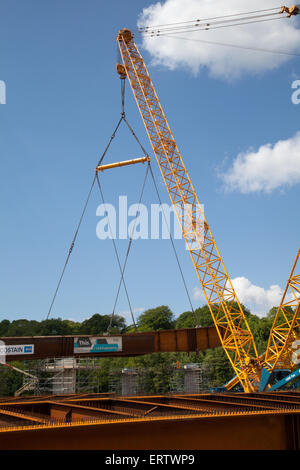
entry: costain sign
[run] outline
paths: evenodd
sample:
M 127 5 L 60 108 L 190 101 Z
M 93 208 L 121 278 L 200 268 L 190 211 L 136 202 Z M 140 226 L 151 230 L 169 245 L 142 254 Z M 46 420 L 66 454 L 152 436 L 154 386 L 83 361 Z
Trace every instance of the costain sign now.
M 34 354 L 34 345 L 30 344 L 32 345 L 26 344 L 28 345 L 1 345 L 0 348 L 0 356 L 17 355 L 21 355 Z

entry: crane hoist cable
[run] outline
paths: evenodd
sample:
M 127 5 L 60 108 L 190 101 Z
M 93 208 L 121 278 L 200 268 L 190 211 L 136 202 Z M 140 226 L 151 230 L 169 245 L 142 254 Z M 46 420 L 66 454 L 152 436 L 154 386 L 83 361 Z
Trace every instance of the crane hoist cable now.
M 108 222 L 109 230 L 110 232 L 114 250 L 119 268 L 121 276 L 121 278 L 114 306 L 113 311 L 111 315 L 110 322 L 107 329 L 108 333 L 110 331 L 112 327 L 112 323 L 115 312 L 115 308 L 117 301 L 121 285 L 123 284 L 127 299 L 128 304 L 134 327 L 136 330 L 136 325 L 130 300 L 127 287 L 125 282 L 124 273 L 125 269 L 124 265 L 122 269 L 122 267 L 119 255 L 113 235 L 110 222 L 108 217 Z M 96 179 L 101 197 L 103 205 L 106 206 L 102 188 L 100 182 L 98 175 L 98 173 L 96 173 Z
M 151 28 L 157 28 L 170 26 L 179 25 L 190 24 L 194 24 L 195 22 L 206 21 L 210 21 L 218 19 L 227 18 L 231 18 L 240 16 L 245 15 L 253 14 L 262 13 L 278 10 L 283 7 L 272 7 L 274 8 L 259 10 L 244 12 L 233 14 L 229 14 L 220 16 L 191 20 L 180 22 L 156 25 L 149 25 L 142 27 L 140 27 L 137 31 L 142 32 Z
M 163 36 L 170 33 L 176 33 L 176 34 L 189 32 L 202 31 L 209 31 L 218 29 L 229 28 L 246 25 L 252 24 L 263 23 L 271 21 L 279 20 L 287 18 L 282 16 L 274 18 L 256 19 L 253 16 L 251 20 L 247 21 L 235 22 L 231 24 L 219 24 L 222 22 L 208 23 L 204 24 L 197 27 L 192 27 L 186 28 L 180 29 L 182 28 L 169 28 L 164 30 L 160 30 L 147 33 L 141 33 L 145 36 Z
M 112 235 L 112 231 L 110 222 L 108 217 L 108 223 L 115 254 L 116 256 L 121 276 L 117 291 L 111 316 L 110 317 L 110 322 L 107 329 L 108 334 L 111 331 L 113 319 L 115 315 L 115 311 L 117 304 L 121 287 L 123 283 L 130 311 L 131 316 L 135 330 L 137 329 L 137 327 L 134 316 L 127 288 L 124 277 L 127 262 L 132 242 L 132 236 L 131 234 L 123 266 L 122 268 L 121 264 L 120 259 L 114 238 Z M 149 159 L 145 149 L 140 142 L 126 118 L 125 109 L 125 77 L 120 76 L 121 80 L 121 118 L 120 122 L 123 121 L 125 122 L 132 135 L 135 139 L 141 148 L 146 158 Z M 99 177 L 99 173 L 100 165 L 98 165 L 96 169 L 96 177 L 97 183 L 103 204 L 106 205 Z M 139 201 L 139 205 L 140 205 L 144 190 L 147 178 L 148 172 L 148 168 L 147 166 L 145 176 Z M 135 223 L 134 226 L 133 233 L 135 229 Z
M 142 187 L 141 194 L 139 200 L 138 206 L 140 206 L 142 199 L 146 182 L 148 176 L 149 170 L 154 186 L 155 190 L 162 212 L 163 216 L 170 238 L 170 240 L 174 253 L 183 283 L 194 318 L 195 322 L 195 327 L 199 326 L 198 318 L 194 309 L 188 289 L 187 285 L 174 242 L 170 229 L 168 225 L 167 220 L 158 188 L 151 165 L 149 160 L 146 170 L 145 176 Z M 121 278 L 119 283 L 110 323 L 108 329 L 110 331 L 112 324 L 112 320 L 114 316 L 117 303 L 119 297 L 120 289 L 122 284 L 127 263 L 133 240 L 133 236 L 137 220 L 136 218 L 129 240 L 128 248 L 127 249 L 124 263 L 122 268 L 120 268 L 121 274 Z M 103 193 L 99 179 L 97 174 L 97 181 L 104 206 L 105 204 Z M 132 311 L 131 306 L 130 307 L 131 314 L 134 326 L 136 329 L 136 325 Z M 114 244 L 115 251 L 118 259 L 119 266 L 120 266 L 120 262 L 115 243 Z M 111 232 L 111 226 L 109 222 L 108 221 L 110 229 Z M 127 290 L 125 284 L 124 285 L 127 294 Z M 129 297 L 127 302 L 130 304 Z M 137 209 L 137 214 L 139 211 Z
M 110 138 L 106 147 L 99 160 L 94 177 L 77 226 L 61 273 L 45 320 L 48 320 L 51 313 L 59 290 L 68 264 L 75 245 L 82 222 L 96 181 L 97 183 L 101 198 L 104 205 L 105 205 L 105 201 L 98 174 L 99 170 L 105 166 L 101 166 L 101 165 L 111 144 L 117 133 L 117 132 L 123 120 L 130 132 L 140 147 L 144 155 L 144 160 L 149 162 L 146 169 L 146 173 L 139 202 L 140 205 L 143 194 L 149 170 L 151 174 L 159 201 L 161 201 L 150 164 L 150 159 L 145 149 L 126 118 L 125 109 L 125 82 L 124 77 L 121 80 L 121 116 Z M 133 238 L 131 237 L 135 229 L 135 225 L 129 241 L 125 261 L 122 267 L 116 245 L 113 236 L 112 238 L 114 249 L 121 276 L 120 282 L 118 288 L 113 310 L 108 328 L 108 332 L 110 331 L 118 299 L 121 286 L 123 284 L 133 324 L 135 329 L 137 328 L 129 295 L 124 276 L 126 266 Z M 197 326 L 196 316 L 192 305 L 191 300 L 183 273 L 171 234 L 170 233 L 170 238 L 183 282 L 192 311 L 195 317 L 195 326 Z M 42 334 L 45 329 L 46 325 L 45 325 L 41 334 Z M 163 211 L 164 218 L 167 219 Z M 110 223 L 109 225 L 111 231 Z
M 78 224 L 76 228 L 75 233 L 68 251 L 64 265 L 62 270 L 52 299 L 45 320 L 48 320 L 51 313 L 59 290 L 68 264 L 75 245 L 82 222 L 90 199 L 95 183 L 97 179 L 97 175 L 95 172 L 88 194 L 87 198 L 84 204 L 82 212 L 80 216 Z M 100 158 L 97 166 L 100 166 L 103 161 L 110 146 L 119 128 L 121 123 L 124 118 L 123 114 L 124 110 L 124 90 L 121 79 L 121 97 L 122 109 L 121 116 L 117 123 L 105 149 Z M 42 335 L 45 328 L 45 325 L 41 333 Z
M 128 128 L 143 152 L 145 157 L 148 161 L 146 172 L 139 201 L 140 206 L 145 186 L 149 170 L 158 199 L 170 238 L 174 253 L 180 273 L 190 306 L 195 322 L 195 326 L 198 326 L 198 320 L 194 309 L 183 272 L 175 246 L 172 235 L 167 223 L 167 219 L 164 211 L 161 199 L 152 169 L 148 154 L 126 118 L 125 110 L 124 109 L 125 81 L 121 79 L 122 87 L 122 117 Z M 136 329 L 136 325 L 127 290 L 124 280 L 124 275 L 128 258 L 132 243 L 136 224 L 136 220 L 130 237 L 123 268 L 121 268 L 117 249 L 114 242 L 114 248 L 117 258 L 121 273 L 121 277 L 117 292 L 110 323 L 107 330 L 109 332 L 112 326 L 112 321 L 117 303 L 121 286 L 123 281 L 132 318 L 135 329 Z M 97 181 L 103 203 L 105 205 L 104 197 L 99 178 L 97 173 Z
M 232 27 L 262 22 L 288 18 L 298 15 L 300 11 L 300 5 L 294 5 L 291 7 L 286 7 L 286 6 L 263 10 L 259 10 L 242 13 L 205 18 L 173 23 L 164 24 L 153 26 L 146 26 L 138 28 L 138 32 L 145 36 L 161 36 L 170 33 L 188 32 L 206 30 L 204 31 L 215 29 Z M 283 15 L 283 13 L 287 13 L 287 15 Z
M 165 222 L 170 238 L 171 243 L 177 263 L 186 293 L 195 322 L 195 327 L 197 327 L 199 323 L 191 299 L 187 285 L 183 272 L 179 259 L 174 242 L 171 232 L 170 228 L 167 223 L 167 219 L 164 211 L 162 201 L 158 190 L 158 186 L 155 180 L 154 174 L 152 169 L 151 162 L 149 162 L 150 173 L 153 183 L 155 190 L 162 212 Z M 143 151 L 145 156 L 149 156 L 128 122 L 124 115 L 124 120 L 131 132 Z
M 239 49 L 252 51 L 256 52 L 260 52 L 274 54 L 284 55 L 294 57 L 300 57 L 300 54 L 285 51 L 265 49 L 263 48 L 257 48 L 248 46 L 244 46 L 230 43 L 216 41 L 212 41 L 200 39 L 187 38 L 179 36 L 171 35 L 167 35 L 167 34 L 163 36 L 165 37 L 185 41 L 193 42 L 197 42 L 205 44 L 214 45 Z
M 125 81 L 126 75 L 124 75 L 122 70 L 119 70 L 121 81 L 121 94 L 122 108 L 121 117 L 125 123 L 144 154 L 145 160 L 149 161 L 146 169 L 146 173 L 142 188 L 139 204 L 140 205 L 149 170 L 151 175 L 154 186 L 160 205 L 162 212 L 170 237 L 170 239 L 179 270 L 192 312 L 195 320 L 195 327 L 197 327 L 199 323 L 194 309 L 183 272 L 175 246 L 170 229 L 167 224 L 167 220 L 154 176 L 151 166 L 150 159 L 147 152 L 126 118 L 125 107 L 124 105 L 125 101 Z M 133 240 L 131 234 L 124 263 L 122 269 L 115 242 L 114 247 L 121 274 L 121 277 L 117 292 L 110 323 L 107 330 L 109 332 L 112 326 L 112 321 L 117 303 L 121 286 L 123 281 L 131 314 L 135 330 L 136 329 L 136 325 L 129 297 L 124 279 L 124 275 L 129 254 Z M 104 197 L 99 178 L 97 172 L 97 182 L 103 203 L 105 205 Z M 135 228 L 135 223 L 132 233 L 133 235 Z M 113 236 L 112 238 L 114 243 Z
M 191 300 L 191 299 L 187 285 L 183 272 L 179 259 L 178 255 L 170 229 L 167 222 L 167 218 L 164 211 L 162 202 L 158 188 L 151 165 L 152 164 L 149 164 L 150 168 L 150 172 L 154 186 L 157 197 L 161 208 L 162 208 L 162 212 L 165 222 L 170 238 L 170 239 L 175 256 L 180 273 L 188 299 L 192 313 L 194 317 L 195 327 L 199 327 L 199 322 Z
M 249 24 L 260 23 L 280 19 L 284 19 L 296 16 L 300 13 L 300 5 L 294 5 L 291 7 L 281 7 L 244 13 L 244 15 L 249 15 L 251 12 L 252 16 L 248 17 L 249 21 L 238 22 L 242 13 L 233 15 L 228 15 L 217 17 L 200 19 L 177 23 L 171 23 L 163 25 L 142 27 L 137 30 L 144 38 L 150 37 L 153 38 L 165 37 L 167 38 L 213 45 L 214 45 L 252 51 L 290 56 L 299 58 L 300 54 L 281 50 L 276 50 L 261 48 L 229 43 L 221 41 L 214 41 L 201 39 L 182 37 L 181 33 L 192 33 L 236 26 L 241 26 Z M 262 17 L 252 15 L 257 13 L 275 11 L 274 13 L 266 13 Z M 261 19 L 269 15 L 273 16 L 270 18 Z M 222 18 L 232 18 L 227 20 L 222 21 Z M 213 23 L 204 23 L 211 20 Z M 287 15 L 282 15 L 282 13 L 287 13 Z
M 47 315 L 45 320 L 49 320 L 48 319 L 52 311 L 53 306 L 63 279 L 66 269 L 70 259 L 71 254 L 74 248 L 81 225 L 87 208 L 92 192 L 96 179 L 96 175 L 95 175 L 92 182 L 91 186 L 89 190 L 87 198 L 84 205 L 83 210 L 80 217 L 79 222 L 76 228 L 75 233 L 70 246 L 61 274 L 59 278 L 58 283 L 53 296 Z
M 160 205 L 165 222 L 170 238 L 170 240 L 176 260 L 186 293 L 190 306 L 191 310 L 193 314 L 195 323 L 195 327 L 199 326 L 199 322 L 194 308 L 191 299 L 183 271 L 181 266 L 176 248 L 174 242 L 171 232 L 169 225 L 168 227 L 167 218 L 163 206 L 161 197 L 159 192 L 157 183 L 155 179 L 151 164 L 151 162 L 149 162 L 150 173 L 153 183 L 156 194 Z M 147 156 L 146 150 L 144 148 L 127 121 L 125 117 L 124 119 L 132 133 L 143 150 L 145 155 Z
M 132 244 L 136 226 L 137 220 L 138 219 L 135 219 L 129 239 L 129 241 L 127 249 L 123 266 L 121 272 L 121 278 L 119 283 L 117 292 L 110 323 L 109 328 L 111 328 L 112 322 L 117 304 L 119 296 L 120 290 L 124 276 L 125 271 L 128 259 Z M 146 183 L 149 171 L 149 161 L 148 163 L 144 178 L 140 195 L 138 204 L 137 215 L 139 212 L 139 210 L 143 196 Z M 133 312 L 132 313 L 132 317 L 135 329 L 136 329 L 136 324 L 134 319 Z

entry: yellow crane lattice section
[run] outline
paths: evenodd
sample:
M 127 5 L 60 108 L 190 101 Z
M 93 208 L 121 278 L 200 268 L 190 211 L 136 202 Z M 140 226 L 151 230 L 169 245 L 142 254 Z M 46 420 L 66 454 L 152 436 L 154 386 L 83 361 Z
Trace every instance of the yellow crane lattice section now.
M 225 267 L 200 204 L 160 103 L 146 66 L 129 30 L 125 29 L 119 31 L 117 39 L 123 63 L 117 65 L 118 73 L 123 77 L 127 76 L 129 81 L 166 186 L 197 274 L 199 280 L 217 330 L 224 349 L 245 391 L 248 392 L 257 389 L 259 378 L 259 372 L 257 368 L 257 351 L 252 334 Z
M 279 307 L 278 307 L 270 334 L 266 351 L 264 358 L 264 367 L 271 373 L 275 368 L 286 368 L 287 364 L 292 369 L 294 365 L 292 358 L 292 345 L 295 340 L 299 339 L 300 329 L 300 249 L 299 249 L 289 278 Z

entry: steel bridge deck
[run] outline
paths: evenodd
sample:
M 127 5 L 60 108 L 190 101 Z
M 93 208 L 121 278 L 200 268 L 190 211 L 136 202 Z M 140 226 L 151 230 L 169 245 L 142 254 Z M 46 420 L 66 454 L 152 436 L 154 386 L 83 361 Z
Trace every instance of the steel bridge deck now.
M 188 449 L 192 450 L 205 449 L 300 449 L 300 392 L 269 392 L 250 394 L 243 393 L 168 395 L 119 397 L 112 394 L 92 394 L 30 397 L 0 399 L 0 449 L 115 449 L 123 450 L 138 449 L 157 450 Z

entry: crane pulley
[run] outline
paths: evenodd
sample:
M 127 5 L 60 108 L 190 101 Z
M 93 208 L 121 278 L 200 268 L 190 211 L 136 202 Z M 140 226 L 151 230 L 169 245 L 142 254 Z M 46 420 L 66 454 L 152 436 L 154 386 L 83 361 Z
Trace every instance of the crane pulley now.
M 290 7 L 283 6 L 281 9 L 281 13 L 288 13 L 288 17 L 295 16 L 299 14 L 300 12 L 300 4 L 296 5 L 293 5 Z

